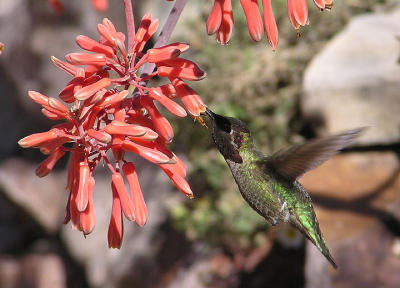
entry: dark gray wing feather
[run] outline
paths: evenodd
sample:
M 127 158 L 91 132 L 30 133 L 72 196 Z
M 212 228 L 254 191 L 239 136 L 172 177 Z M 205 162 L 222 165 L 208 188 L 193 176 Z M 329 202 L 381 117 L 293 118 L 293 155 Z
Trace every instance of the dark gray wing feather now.
M 272 169 L 280 175 L 289 180 L 295 180 L 299 178 L 307 172 L 317 167 L 334 155 L 340 150 L 355 140 L 365 128 L 358 128 L 336 135 L 310 141 L 306 143 L 292 146 L 285 150 L 279 150 L 271 156 L 265 158 L 264 163 L 268 168 Z

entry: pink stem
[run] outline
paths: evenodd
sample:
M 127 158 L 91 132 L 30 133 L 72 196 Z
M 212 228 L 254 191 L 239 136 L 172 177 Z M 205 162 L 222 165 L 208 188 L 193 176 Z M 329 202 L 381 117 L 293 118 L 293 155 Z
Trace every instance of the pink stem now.
M 133 53 L 134 49 L 135 30 L 134 17 L 131 0 L 124 0 L 125 13 L 126 17 L 127 28 L 128 38 L 128 53 L 131 54 Z

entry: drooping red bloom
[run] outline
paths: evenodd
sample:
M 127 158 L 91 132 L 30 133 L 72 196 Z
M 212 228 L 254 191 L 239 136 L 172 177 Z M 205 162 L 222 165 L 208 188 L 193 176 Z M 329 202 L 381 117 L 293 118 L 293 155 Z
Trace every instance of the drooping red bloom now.
M 187 43 L 175 43 L 142 52 L 145 44 L 157 30 L 158 21 L 153 19 L 150 14 L 146 14 L 142 19 L 135 37 L 133 52 L 129 55 L 125 47 L 125 35 L 117 31 L 109 19 L 105 19 L 98 26 L 100 40 L 96 41 L 86 36 L 81 35 L 76 38 L 77 45 L 88 52 L 69 53 L 65 56 L 66 62 L 52 56 L 53 63 L 73 77 L 59 95 L 61 101 L 56 98 L 50 98 L 38 92 L 32 91 L 28 93 L 31 99 L 42 106 L 42 113 L 51 120 L 64 120 L 61 124 L 54 125 L 49 131 L 30 135 L 20 140 L 19 145 L 24 148 L 32 147 L 40 149 L 42 153 L 49 155 L 37 168 L 36 173 L 40 178 L 49 174 L 58 160 L 68 152 L 72 154 L 68 169 L 67 189 L 69 194 L 64 223 L 71 222 L 73 228 L 81 230 L 85 235 L 91 233 L 95 225 L 95 214 L 93 202 L 93 191 L 95 183 L 93 172 L 99 162 L 104 161 L 111 172 L 111 188 L 113 196 L 112 213 L 108 234 L 109 247 L 120 248 L 123 236 L 123 215 L 130 221 L 135 221 L 141 227 L 147 222 L 148 213 L 134 164 L 125 160 L 125 154 L 130 151 L 159 166 L 183 194 L 191 198 L 193 194 L 185 178 L 186 168 L 182 161 L 166 147 L 174 137 L 173 129 L 167 119 L 158 111 L 154 101 L 165 107 L 170 113 L 178 117 L 185 117 L 188 113 L 195 118 L 205 111 L 205 105 L 195 91 L 188 86 L 184 80 L 195 81 L 203 79 L 206 75 L 193 61 L 179 57 L 190 48 Z M 145 82 L 154 76 L 165 77 L 170 82 L 158 87 L 147 87 Z M 155 63 L 157 68 L 152 74 L 140 76 L 139 70 L 147 63 Z M 105 153 L 110 150 L 114 156 L 112 161 Z M 172 99 L 179 99 L 183 106 L 177 103 Z M 129 186 L 129 191 L 125 187 L 125 181 Z
M 108 0 L 91 0 L 93 6 L 97 11 L 101 12 L 105 12 L 108 8 Z M 64 8 L 64 7 L 61 1 L 59 0 L 48 0 L 48 1 L 53 8 L 55 12 L 59 14 L 63 12 Z
M 258 4 L 258 0 L 240 0 L 241 5 L 245 14 L 246 19 L 250 36 L 253 40 L 257 42 L 262 40 L 263 28 L 267 38 L 273 50 L 275 50 L 278 43 L 278 32 L 276 23 L 271 4 L 271 0 L 262 0 L 263 12 L 263 19 L 261 18 L 260 11 Z M 217 41 L 223 45 L 228 43 L 232 35 L 234 22 L 233 17 L 231 0 L 214 0 L 214 3 L 206 24 L 207 32 L 209 35 L 216 34 Z M 308 24 L 308 10 L 306 0 L 287 0 L 287 7 L 289 19 L 299 35 L 299 27 Z M 316 7 L 321 11 L 332 8 L 334 0 L 314 0 Z

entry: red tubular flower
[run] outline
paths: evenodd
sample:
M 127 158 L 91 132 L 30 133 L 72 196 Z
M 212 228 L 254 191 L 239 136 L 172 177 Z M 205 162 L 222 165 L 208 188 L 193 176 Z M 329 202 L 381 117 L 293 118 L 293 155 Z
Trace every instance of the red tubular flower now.
M 278 31 L 275 19 L 271 5 L 271 0 L 262 0 L 263 7 L 264 25 L 266 36 L 273 50 L 274 51 L 275 51 L 278 43 Z
M 83 162 L 82 162 L 80 163 L 79 164 L 79 181 L 77 194 L 76 201 L 76 206 L 79 212 L 83 212 L 86 208 L 87 207 L 89 194 L 88 187 L 88 183 L 90 175 L 90 169 L 87 163 Z
M 101 12 L 105 12 L 108 8 L 108 0 L 92 0 L 93 7 L 98 11 Z
M 218 30 L 221 25 L 222 21 L 222 14 L 223 0 L 214 0 L 214 4 L 212 8 L 211 12 L 208 18 L 206 25 L 208 35 L 210 35 L 214 34 Z
M 123 213 L 127 219 L 131 221 L 135 221 L 135 214 L 132 202 L 125 188 L 124 182 L 121 174 L 119 173 L 114 173 L 112 176 L 112 183 L 114 186 L 120 200 Z
M 261 41 L 263 26 L 267 37 L 267 38 L 273 50 L 275 50 L 278 42 L 278 31 L 271 5 L 271 0 L 262 0 L 263 8 L 263 21 L 259 12 L 258 0 L 240 0 L 240 2 L 246 17 L 249 33 L 252 39 L 257 42 Z M 233 17 L 231 0 L 214 0 L 214 3 L 207 21 L 206 26 L 207 33 L 211 35 L 216 33 L 217 42 L 223 45 L 227 44 L 231 37 L 233 30 Z M 308 24 L 308 10 L 306 0 L 287 0 L 287 8 L 289 19 L 299 35 L 299 27 Z M 321 11 L 332 8 L 334 0 L 313 0 L 316 7 Z
M 111 180 L 113 196 L 112 213 L 108 233 L 109 246 L 117 249 L 121 246 L 123 235 L 122 215 L 141 226 L 147 222 L 147 210 L 137 177 L 134 164 L 125 162 L 125 153 L 131 152 L 159 166 L 167 175 L 178 189 L 189 197 L 194 197 L 189 185 L 185 180 L 186 170 L 184 163 L 165 146 L 173 140 L 174 132 L 169 122 L 158 110 L 153 101 L 158 102 L 174 115 L 180 117 L 185 117 L 187 112 L 194 117 L 205 111 L 205 106 L 201 99 L 183 80 L 199 80 L 205 77 L 205 73 L 193 61 L 179 57 L 190 48 L 186 43 L 175 43 L 142 52 L 145 45 L 158 28 L 158 22 L 148 14 L 142 19 L 137 32 L 131 54 L 128 55 L 124 42 L 125 35 L 117 31 L 111 21 L 105 19 L 98 26 L 100 40 L 96 41 L 80 34 L 76 39 L 77 44 L 87 52 L 68 53 L 65 61 L 52 57 L 54 64 L 73 77 L 61 91 L 58 97 L 63 101 L 32 91 L 28 93 L 30 98 L 42 107 L 43 114 L 50 119 L 64 121 L 64 123 L 55 125 L 48 131 L 27 136 L 18 142 L 21 147 L 26 148 L 31 147 L 40 149 L 42 153 L 50 155 L 36 169 L 37 176 L 43 177 L 50 173 L 57 161 L 67 152 L 73 152 L 68 168 L 67 188 L 69 196 L 66 208 L 64 223 L 71 221 L 73 228 L 82 231 L 84 235 L 90 234 L 95 225 L 95 214 L 93 202 L 93 191 L 95 183 L 93 172 L 99 162 L 104 161 L 112 174 Z M 170 82 L 158 87 L 147 87 L 142 84 L 154 76 L 164 77 Z M 156 63 L 157 71 L 141 77 L 139 71 L 145 63 Z M 130 195 L 125 189 L 123 176 L 129 182 Z M 106 153 L 111 149 L 114 159 Z M 173 102 L 176 97 L 183 105 Z M 120 174 L 122 160 L 122 168 L 124 175 Z
M 86 208 L 80 215 L 80 224 L 82 232 L 86 235 L 90 234 L 93 230 L 95 226 L 95 219 L 96 219 L 94 206 L 93 199 L 93 191 L 95 184 L 95 179 L 91 176 L 88 181 L 88 203 Z
M 249 33 L 251 37 L 254 41 L 261 41 L 263 32 L 263 25 L 261 17 L 259 12 L 258 1 L 256 0 L 240 0 L 243 9 L 246 17 Z
M 308 10 L 306 0 L 287 0 L 287 8 L 289 19 L 291 22 L 293 27 L 297 30 L 298 30 L 300 26 L 305 26 L 308 22 Z
M 64 156 L 65 152 L 61 150 L 62 149 L 58 147 L 43 161 L 40 164 L 37 168 L 36 171 L 36 175 L 39 177 L 43 177 L 49 174 L 52 170 L 55 165 L 60 158 Z
M 333 1 L 335 0 L 313 0 L 316 7 L 321 11 L 326 10 L 324 9 L 330 10 L 332 8 L 333 4 Z
M 112 206 L 112 210 L 110 222 L 108 230 L 108 244 L 110 248 L 115 248 L 119 249 L 121 247 L 123 235 L 123 224 L 122 213 L 121 202 L 117 191 L 116 190 L 114 183 L 112 183 L 113 202 Z
M 93 6 L 97 11 L 101 12 L 105 12 L 108 8 L 108 0 L 91 0 Z M 53 9 L 56 13 L 60 14 L 63 12 L 64 8 L 62 4 L 59 0 L 48 0 L 49 4 L 51 5 Z
M 224 0 L 224 2 L 222 6 L 222 19 L 221 24 L 216 33 L 216 37 L 217 41 L 218 42 L 222 45 L 226 45 L 230 40 L 233 32 L 233 27 L 234 23 L 232 7 L 231 2 L 231 0 Z
M 122 169 L 127 179 L 129 186 L 132 201 L 135 213 L 136 219 L 136 223 L 140 226 L 144 226 L 147 221 L 148 214 L 147 209 L 140 186 L 137 174 L 136 169 L 133 163 L 128 162 L 123 165 Z

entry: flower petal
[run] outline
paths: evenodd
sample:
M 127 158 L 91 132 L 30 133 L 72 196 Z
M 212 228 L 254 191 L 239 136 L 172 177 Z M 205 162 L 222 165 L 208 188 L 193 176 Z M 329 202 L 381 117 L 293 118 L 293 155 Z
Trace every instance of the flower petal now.
M 250 35 L 253 40 L 258 42 L 262 39 L 263 31 L 263 23 L 260 14 L 257 0 L 240 0 L 240 2 L 244 11 L 246 17 L 248 29 Z
M 151 88 L 148 95 L 153 99 L 158 101 L 159 102 L 170 112 L 174 115 L 178 117 L 185 117 L 187 114 L 184 108 L 183 108 L 178 104 L 165 95 L 163 93 L 161 87 L 156 87 L 158 88 Z
M 134 209 L 133 204 L 130 197 L 125 188 L 124 182 L 121 174 L 116 172 L 117 173 L 113 173 L 112 178 L 112 184 L 114 185 L 115 191 L 117 191 L 120 201 L 122 210 L 126 218 L 131 221 L 135 221 L 135 213 Z
M 77 196 L 75 200 L 76 202 L 76 206 L 79 212 L 83 212 L 86 208 L 88 203 L 88 183 L 90 175 L 90 169 L 86 162 L 82 162 L 80 163 L 79 164 L 79 182 Z
M 278 43 L 278 31 L 277 26 L 273 12 L 271 5 L 271 0 L 262 0 L 263 8 L 264 27 L 267 38 L 273 50 L 274 51 L 275 51 Z
M 127 162 L 123 164 L 122 170 L 126 177 L 128 182 L 136 218 L 136 223 L 140 226 L 144 226 L 147 221 L 148 215 L 147 208 L 140 186 L 135 166 L 132 162 Z
M 123 223 L 122 216 L 121 203 L 117 192 L 115 187 L 113 183 L 112 184 L 112 191 L 113 195 L 112 212 L 110 222 L 108 230 L 108 244 L 110 248 L 115 248 L 120 249 L 122 243 L 123 237 Z
M 70 53 L 65 56 L 66 60 L 71 64 L 76 65 L 87 65 L 104 66 L 106 63 L 106 58 L 105 54 L 99 53 L 92 53 L 92 54 L 80 52 L 75 52 L 77 53 Z
M 221 25 L 217 31 L 216 34 L 216 38 L 218 42 L 222 45 L 226 45 L 230 40 L 233 32 L 233 26 L 234 24 L 231 0 L 224 0 L 223 6 L 222 9 L 222 20 Z
M 105 55 L 110 58 L 113 58 L 114 54 L 114 50 L 110 47 L 102 44 L 84 35 L 80 35 L 76 37 L 76 41 L 79 46 L 83 49 L 88 51 L 100 53 Z
M 214 0 L 214 3 L 211 11 L 206 24 L 207 31 L 208 35 L 211 35 L 217 32 L 217 31 L 221 25 L 222 21 L 222 12 L 223 0 Z
M 35 172 L 38 177 L 43 177 L 49 174 L 52 170 L 59 159 L 65 155 L 65 152 L 61 150 L 63 149 L 57 148 L 43 161 L 40 164 L 37 168 Z
M 80 225 L 84 234 L 85 235 L 86 235 L 90 234 L 93 230 L 95 226 L 96 219 L 95 210 L 93 199 L 93 192 L 95 184 L 95 180 L 94 177 L 90 176 L 88 183 L 88 204 L 85 210 L 86 211 L 81 212 L 80 215 Z
M 170 143 L 174 137 L 174 133 L 172 127 L 169 122 L 166 118 L 162 116 L 155 106 L 152 100 L 147 97 L 140 97 L 140 102 L 142 106 L 146 109 L 149 114 L 151 118 L 156 132 L 164 139 L 166 143 Z

